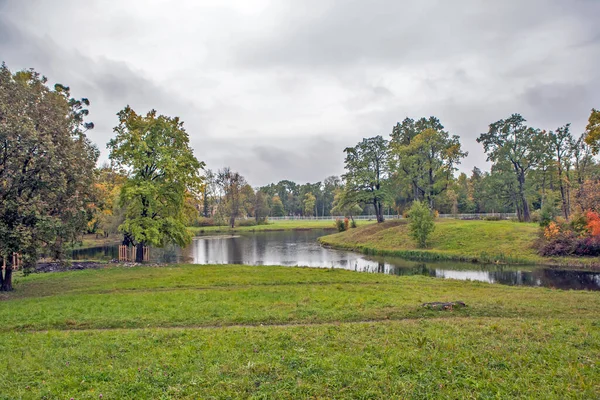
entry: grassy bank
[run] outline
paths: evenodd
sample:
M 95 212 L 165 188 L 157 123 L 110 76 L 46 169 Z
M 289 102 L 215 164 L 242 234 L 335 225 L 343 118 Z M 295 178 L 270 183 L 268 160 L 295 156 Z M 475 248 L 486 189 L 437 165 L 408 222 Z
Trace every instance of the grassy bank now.
M 418 248 L 415 241 L 409 236 L 408 221 L 389 221 L 382 224 L 376 224 L 323 237 L 319 239 L 322 244 L 336 248 L 359 251 L 367 254 L 395 256 L 421 260 L 448 260 L 489 263 L 518 263 L 556 265 L 580 267 L 600 267 L 600 258 L 584 258 L 566 257 L 558 258 L 542 257 L 537 254 L 534 243 L 538 236 L 539 225 L 531 223 L 520 223 L 509 221 L 471 221 L 448 219 L 439 219 L 426 249 Z
M 189 229 L 196 234 L 204 233 L 225 232 L 229 233 L 240 232 L 280 231 L 293 230 L 327 229 L 334 230 L 336 229 L 334 220 L 279 220 L 270 222 L 268 224 L 252 226 L 240 226 L 233 228 L 226 226 L 191 227 Z M 358 226 L 373 224 L 376 221 L 357 221 Z
M 166 267 L 111 268 L 17 277 L 16 292 L 0 295 L 0 337 L 8 379 L 0 379 L 0 399 L 25 398 L 48 398 L 107 399 L 231 397 L 236 398 L 419 398 L 430 397 L 469 398 L 477 397 L 596 398 L 600 395 L 598 376 L 600 353 L 600 293 L 514 287 L 413 276 L 399 277 L 325 269 L 235 266 L 174 266 Z M 424 301 L 463 300 L 469 307 L 448 311 L 430 311 L 420 306 Z

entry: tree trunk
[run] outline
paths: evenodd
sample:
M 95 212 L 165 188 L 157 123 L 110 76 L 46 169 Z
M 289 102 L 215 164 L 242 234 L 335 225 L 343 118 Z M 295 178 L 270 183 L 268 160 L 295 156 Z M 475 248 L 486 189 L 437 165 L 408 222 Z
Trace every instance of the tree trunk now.
M 567 195 L 563 179 L 562 169 L 559 164 L 558 173 L 559 181 L 561 197 L 562 206 L 562 210 L 564 218 L 568 220 L 569 216 L 569 211 L 567 201 Z M 560 159 L 559 162 L 560 164 Z
M 0 287 L 0 291 L 11 291 L 13 290 L 12 283 L 12 265 L 7 263 L 6 270 L 5 268 L 4 274 L 4 278 L 2 279 L 2 283 Z
M 230 227 L 233 228 L 235 227 L 235 215 L 232 214 L 230 218 Z
M 141 263 L 145 260 L 143 259 L 144 251 L 144 244 L 142 243 L 138 243 L 136 247 L 136 255 L 135 262 L 140 263 Z
M 380 223 L 384 222 L 384 221 L 382 213 L 382 205 L 376 200 L 374 200 L 374 206 L 377 219 L 377 222 Z
M 522 205 L 522 222 L 531 222 L 530 212 L 529 208 L 525 194 L 525 178 L 524 174 L 519 174 L 518 180 L 519 184 L 519 193 L 520 201 Z

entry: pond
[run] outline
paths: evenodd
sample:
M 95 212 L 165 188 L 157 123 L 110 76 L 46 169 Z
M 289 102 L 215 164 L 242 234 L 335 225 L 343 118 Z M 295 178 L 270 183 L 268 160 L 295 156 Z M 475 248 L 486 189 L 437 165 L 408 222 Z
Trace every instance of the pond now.
M 204 236 L 196 237 L 190 246 L 184 249 L 174 247 L 163 249 L 151 249 L 150 255 L 153 262 L 181 262 L 197 264 L 234 264 L 300 266 L 327 268 L 339 268 L 356 271 L 402 275 L 423 275 L 427 276 L 513 285 L 539 286 L 564 289 L 583 290 L 600 290 L 600 272 L 580 271 L 533 266 L 504 266 L 451 262 L 416 262 L 390 257 L 373 257 L 349 251 L 342 251 L 324 248 L 319 245 L 317 238 L 332 232 L 321 230 L 309 230 L 305 231 L 288 231 L 247 233 L 236 235 Z M 118 258 L 118 245 L 72 251 L 74 260 L 97 259 L 108 260 Z

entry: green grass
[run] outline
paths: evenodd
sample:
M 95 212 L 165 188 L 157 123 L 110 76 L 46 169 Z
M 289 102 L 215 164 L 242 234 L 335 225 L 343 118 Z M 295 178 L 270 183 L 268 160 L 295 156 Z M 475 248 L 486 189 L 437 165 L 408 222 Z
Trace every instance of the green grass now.
M 600 258 L 586 258 L 566 257 L 558 258 L 542 257 L 537 254 L 534 244 L 538 237 L 539 225 L 531 223 L 519 223 L 511 221 L 470 221 L 450 219 L 439 219 L 425 249 L 418 248 L 416 242 L 409 236 L 408 221 L 389 221 L 319 238 L 322 244 L 342 249 L 354 250 L 369 254 L 405 257 L 405 258 L 427 260 L 448 260 L 491 263 L 513 263 L 557 265 L 583 267 L 600 267 Z
M 334 230 L 336 229 L 334 220 L 277 220 L 264 225 L 248 226 L 237 227 L 233 229 L 227 226 L 192 227 L 188 228 L 194 233 L 227 232 L 248 232 L 271 231 L 301 230 L 320 229 L 329 229 Z M 376 221 L 362 221 L 356 221 L 359 226 L 372 224 Z
M 598 398 L 600 394 L 600 293 L 504 286 L 415 276 L 401 277 L 328 269 L 239 266 L 172 266 L 168 267 L 124 267 L 16 277 L 16 292 L 0 294 L 0 341 L 3 346 L 2 367 L 5 379 L 0 379 L 0 399 L 41 398 L 110 399 L 173 398 L 535 398 Z M 435 311 L 421 308 L 421 302 L 463 300 L 469 307 L 449 311 Z

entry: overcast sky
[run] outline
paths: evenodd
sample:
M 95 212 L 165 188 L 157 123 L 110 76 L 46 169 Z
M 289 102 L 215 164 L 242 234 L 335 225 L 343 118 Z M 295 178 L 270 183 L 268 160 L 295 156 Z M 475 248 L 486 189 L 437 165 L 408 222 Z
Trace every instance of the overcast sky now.
M 134 1 L 0 0 L 0 57 L 12 71 L 32 67 L 49 78 L 50 83 L 60 82 L 71 87 L 73 96 L 90 98 L 90 119 L 97 126 L 89 135 L 102 151 L 102 160 L 107 160 L 106 144 L 117 122 L 116 113 L 128 104 L 140 114 L 152 108 L 163 114 L 182 117 L 197 157 L 214 170 L 228 165 L 242 173 L 255 186 L 283 179 L 314 182 L 343 172 L 343 148 L 355 144 L 364 137 L 379 135 L 388 137 L 394 124 L 406 117 L 437 116 L 451 133 L 459 135 L 469 155 L 459 169 L 487 168 L 484 153 L 475 140 L 491 123 L 518 111 L 535 127 L 550 129 L 571 121 L 575 133 L 583 132 L 591 107 L 600 107 L 600 0 L 552 0 L 454 1 L 348 0 Z

